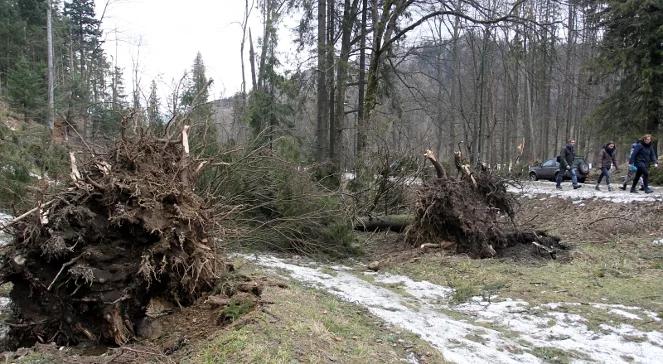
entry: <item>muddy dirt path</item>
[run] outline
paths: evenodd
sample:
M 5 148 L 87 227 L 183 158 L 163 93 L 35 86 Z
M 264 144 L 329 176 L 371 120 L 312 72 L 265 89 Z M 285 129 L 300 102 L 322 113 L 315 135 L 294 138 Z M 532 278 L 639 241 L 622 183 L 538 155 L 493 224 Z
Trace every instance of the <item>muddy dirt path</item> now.
M 364 307 L 387 323 L 414 333 L 442 352 L 447 360 L 458 363 L 479 362 L 522 363 L 540 363 L 545 359 L 553 360 L 560 355 L 574 362 L 618 362 L 654 363 L 663 358 L 663 329 L 645 333 L 624 322 L 616 327 L 604 324 L 590 328 L 585 317 L 568 311 L 570 307 L 576 305 L 589 305 L 594 309 L 629 320 L 653 322 L 663 326 L 662 319 L 655 313 L 635 307 L 594 303 L 553 303 L 537 306 L 524 301 L 498 297 L 474 297 L 469 302 L 457 305 L 451 304 L 453 289 L 392 274 L 367 272 L 344 266 L 329 266 L 312 262 L 307 263 L 268 256 L 244 256 L 245 259 L 285 277 L 328 292 L 342 299 Z

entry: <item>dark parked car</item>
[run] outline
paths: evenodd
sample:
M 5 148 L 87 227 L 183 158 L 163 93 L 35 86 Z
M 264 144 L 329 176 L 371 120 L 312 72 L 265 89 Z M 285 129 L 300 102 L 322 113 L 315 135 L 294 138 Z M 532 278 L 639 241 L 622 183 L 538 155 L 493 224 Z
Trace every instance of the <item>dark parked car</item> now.
M 559 168 L 559 164 L 556 159 L 551 159 L 539 164 L 529 167 L 529 179 L 535 181 L 541 179 L 545 179 L 555 181 Z M 577 169 L 577 175 L 579 183 L 584 183 L 587 175 L 589 174 L 590 169 L 584 158 L 577 155 L 574 161 L 574 165 Z M 570 171 L 566 170 L 564 175 L 564 179 L 570 179 L 571 177 Z

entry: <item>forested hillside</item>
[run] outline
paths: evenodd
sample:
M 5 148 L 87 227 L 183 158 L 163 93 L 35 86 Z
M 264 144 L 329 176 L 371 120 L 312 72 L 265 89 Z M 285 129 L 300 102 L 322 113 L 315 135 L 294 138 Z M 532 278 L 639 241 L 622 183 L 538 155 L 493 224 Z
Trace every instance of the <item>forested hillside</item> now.
M 425 145 L 433 147 L 443 156 L 449 156 L 462 140 L 471 160 L 495 165 L 540 160 L 556 155 L 568 137 L 578 138 L 580 151 L 592 158 L 599 146 L 612 139 L 625 146 L 642 133 L 660 131 L 662 106 L 661 5 L 656 1 L 519 1 L 513 2 L 359 1 L 266 0 L 246 7 L 241 46 L 243 84 L 233 102 L 233 115 L 220 116 L 209 107 L 204 63 L 201 54 L 176 88 L 159 93 L 155 82 L 148 88 L 124 82 L 131 70 L 119 68 L 101 46 L 106 38 L 101 30 L 104 14 L 96 14 L 93 0 L 77 0 L 52 3 L 54 105 L 56 124 L 73 127 L 85 138 L 104 139 L 116 133 L 122 115 L 130 108 L 138 111 L 143 122 L 157 124 L 195 106 L 194 118 L 235 125 L 224 129 L 220 140 L 239 140 L 254 135 L 291 137 L 304 160 L 331 161 L 337 166 L 352 170 L 362 152 L 386 148 L 398 153 Z M 47 1 L 4 0 L 0 4 L 0 95 L 21 117 L 47 125 L 47 59 Z M 291 70 L 281 63 L 277 43 L 297 41 L 301 53 L 312 57 Z M 248 29 L 248 14 L 259 15 L 264 29 Z M 299 22 L 297 29 L 285 29 L 284 19 L 293 18 Z M 167 92 L 169 100 L 159 100 Z
M 418 363 L 659 362 L 663 354 L 662 171 L 657 146 L 663 134 L 663 2 L 659 0 L 226 0 L 222 1 L 0 0 L 0 358 L 17 363 L 59 362 Z

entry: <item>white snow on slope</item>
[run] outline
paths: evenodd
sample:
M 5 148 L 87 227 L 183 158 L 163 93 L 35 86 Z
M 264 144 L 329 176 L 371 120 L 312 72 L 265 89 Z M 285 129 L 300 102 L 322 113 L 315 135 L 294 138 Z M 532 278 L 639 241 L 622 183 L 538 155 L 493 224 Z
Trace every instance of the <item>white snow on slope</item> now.
M 566 312 L 565 307 L 578 307 L 581 303 L 552 303 L 533 307 L 526 301 L 505 299 L 499 302 L 486 302 L 477 297 L 465 304 L 453 305 L 448 302 L 454 290 L 424 281 L 415 281 L 407 277 L 380 273 L 352 273 L 351 269 L 344 267 L 331 274 L 324 273 L 322 267 L 309 264 L 303 266 L 270 256 L 246 257 L 264 267 L 285 271 L 287 276 L 367 308 L 373 314 L 393 325 L 413 332 L 442 352 L 447 360 L 458 363 L 494 362 L 499 363 L 538 363 L 543 361 L 532 354 L 535 348 L 553 347 L 567 352 L 574 362 L 647 363 L 659 363 L 663 355 L 663 330 L 643 332 L 626 323 L 613 326 L 606 324 L 601 325 L 601 331 L 593 331 L 588 327 L 586 319 L 578 314 Z M 647 320 L 661 322 L 655 313 L 633 306 L 598 304 L 588 305 L 593 309 L 604 310 L 627 320 Z M 405 294 L 386 288 L 380 284 L 399 287 Z

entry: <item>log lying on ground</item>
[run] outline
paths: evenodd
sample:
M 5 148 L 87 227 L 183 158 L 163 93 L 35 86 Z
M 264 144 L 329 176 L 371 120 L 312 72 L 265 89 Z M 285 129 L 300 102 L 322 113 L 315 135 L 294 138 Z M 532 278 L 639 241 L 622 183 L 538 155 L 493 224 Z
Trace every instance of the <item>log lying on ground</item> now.
M 476 172 L 467 170 L 458 178 L 449 177 L 430 150 L 424 155 L 436 166 L 437 178 L 424 184 L 418 192 L 415 220 L 408 230 L 406 239 L 413 245 L 418 246 L 428 243 L 438 244 L 442 241 L 454 241 L 456 253 L 464 253 L 477 258 L 495 257 L 502 250 L 517 244 L 529 244 L 533 241 L 549 246 L 555 239 L 531 232 L 523 232 L 513 228 L 506 232 L 504 226 L 510 226 L 513 218 L 515 200 L 507 191 L 504 181 L 484 170 Z
M 355 230 L 364 231 L 389 230 L 397 232 L 403 232 L 414 220 L 414 215 L 386 215 L 384 216 L 360 217 L 354 226 Z
M 17 320 L 11 323 L 10 346 L 30 345 L 38 341 L 71 344 L 83 341 L 121 345 L 135 337 L 137 325 L 146 315 L 146 309 L 154 299 L 170 302 L 174 307 L 192 304 L 205 292 L 213 288 L 217 279 L 226 269 L 221 258 L 216 253 L 211 236 L 211 215 L 202 198 L 193 193 L 194 176 L 187 145 L 161 141 L 142 134 L 134 137 L 122 137 L 105 157 L 97 157 L 79 166 L 72 157 L 72 182 L 70 188 L 48 199 L 53 201 L 38 214 L 31 215 L 12 224 L 13 244 L 5 248 L 0 274 L 0 280 L 13 283 L 11 295 Z

